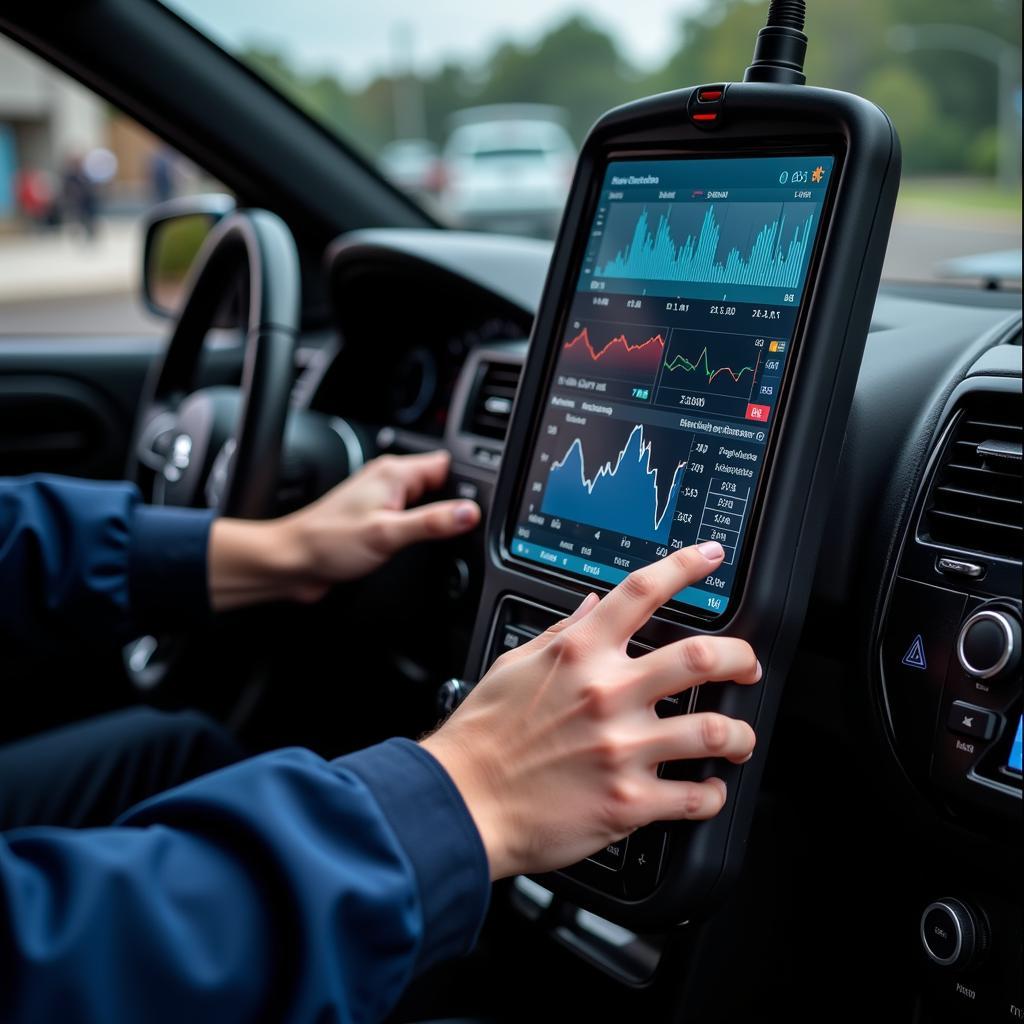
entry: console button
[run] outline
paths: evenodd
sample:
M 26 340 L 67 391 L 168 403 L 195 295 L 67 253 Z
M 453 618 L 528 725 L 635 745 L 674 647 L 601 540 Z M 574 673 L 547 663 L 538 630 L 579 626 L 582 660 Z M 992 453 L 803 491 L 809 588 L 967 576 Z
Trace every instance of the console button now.
M 663 718 L 672 717 L 686 713 L 689 703 L 689 693 L 684 693 L 663 698 L 658 701 L 655 706 L 655 711 L 659 718 Z
M 997 719 L 996 715 L 987 709 L 981 708 L 963 701 L 955 701 L 952 706 L 948 720 L 948 728 L 952 731 L 963 735 L 985 740 L 990 740 L 996 731 Z
M 926 955 L 935 962 L 943 966 L 953 965 L 959 955 L 962 945 L 962 939 L 958 920 L 944 904 L 932 904 L 924 913 L 921 923 L 921 939 Z
M 959 969 L 981 959 L 986 951 L 988 943 L 988 931 L 984 916 L 961 901 L 953 898 L 943 898 L 928 905 L 922 915 L 920 925 L 920 937 L 925 954 L 938 966 Z
M 511 651 L 528 642 L 535 637 L 536 633 L 517 624 L 504 624 L 499 620 L 496 626 L 491 642 L 491 646 L 488 652 L 485 669 L 491 666 L 496 659 L 506 652 Z
M 479 485 L 472 480 L 460 479 L 456 481 L 454 490 L 456 497 L 474 501 L 479 501 L 480 493 Z
M 933 731 L 938 714 L 947 668 L 954 656 L 954 643 L 967 599 L 965 594 L 900 578 L 895 581 L 885 623 L 882 646 L 882 665 L 892 726 L 901 756 L 908 771 L 919 776 L 926 776 L 931 758 Z
M 626 899 L 641 899 L 650 895 L 655 889 L 660 881 L 668 837 L 665 829 L 657 826 L 648 826 L 631 835 L 623 873 Z
M 613 871 L 620 871 L 624 866 L 629 845 L 630 836 L 621 840 L 614 842 L 587 858 L 587 860 Z
M 515 649 L 532 639 L 534 634 L 518 626 L 501 627 L 496 631 L 494 649 L 492 656 L 492 660 L 504 653 Z
M 883 648 L 883 660 L 888 681 L 918 687 L 926 680 L 940 690 L 953 649 L 952 639 L 956 634 L 966 599 L 965 594 L 898 578 L 894 587 L 888 613 Z
M 447 596 L 453 601 L 458 600 L 464 596 L 470 588 L 471 580 L 471 574 L 467 562 L 462 557 L 455 557 L 449 565 L 444 580 L 444 586 Z
M 948 557 L 937 557 L 936 562 L 936 570 L 943 574 L 978 579 L 984 575 L 986 569 L 982 565 Z
M 1016 616 L 1002 607 L 983 606 L 970 615 L 961 628 L 957 640 L 957 653 L 961 666 L 968 675 L 978 679 L 998 679 L 1012 674 L 1021 662 L 1021 626 Z

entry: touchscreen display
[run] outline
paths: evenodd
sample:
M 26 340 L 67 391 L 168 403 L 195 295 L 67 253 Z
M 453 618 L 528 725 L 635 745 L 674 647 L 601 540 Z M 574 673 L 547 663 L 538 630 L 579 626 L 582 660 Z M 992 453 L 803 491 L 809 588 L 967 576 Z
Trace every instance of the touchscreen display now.
M 727 555 L 719 571 L 676 595 L 675 601 L 718 615 L 727 609 L 787 362 L 793 359 L 792 338 L 834 165 L 831 155 L 664 159 L 611 162 L 605 174 L 552 377 L 521 503 L 508 541 L 511 555 L 567 574 L 612 584 L 672 550 L 704 539 L 721 541 Z
M 1022 730 L 1024 730 L 1024 718 L 1019 718 L 1008 761 L 1008 768 L 1012 771 L 1019 774 L 1022 773 Z

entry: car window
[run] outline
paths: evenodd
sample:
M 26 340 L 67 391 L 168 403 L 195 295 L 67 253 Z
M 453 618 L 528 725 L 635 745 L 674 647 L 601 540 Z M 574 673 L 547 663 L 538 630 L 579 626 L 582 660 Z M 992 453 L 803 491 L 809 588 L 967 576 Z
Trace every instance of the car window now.
M 146 311 L 139 298 L 142 216 L 154 203 L 189 193 L 225 190 L 215 180 L 106 101 L 8 39 L 0 37 L 0 335 L 55 334 L 162 334 L 167 324 Z
M 525 163 L 561 146 L 553 132 L 565 132 L 566 148 L 578 146 L 595 117 L 613 105 L 683 85 L 740 78 L 751 57 L 751 41 L 764 18 L 767 3 L 744 0 L 649 0 L 641 8 L 613 0 L 592 0 L 584 9 L 569 0 L 520 0 L 515 4 L 481 4 L 475 0 L 439 0 L 431 4 L 386 0 L 370 5 L 328 5 L 302 0 L 283 5 L 265 0 L 167 0 L 168 5 L 265 77 L 298 105 L 373 159 L 392 180 L 453 225 L 551 234 L 566 193 L 563 173 L 554 161 L 544 173 L 537 167 L 515 195 L 483 197 L 492 169 L 517 154 Z M 858 92 L 883 105 L 898 127 L 904 147 L 904 182 L 886 268 L 889 279 L 927 280 L 976 273 L 980 265 L 1012 267 L 1021 232 L 1020 153 L 1020 0 L 928 0 L 815 0 L 808 10 L 808 76 L 810 83 Z M 489 132 L 511 131 L 507 109 L 524 103 L 545 109 L 547 140 L 513 144 L 478 141 L 460 122 L 491 110 Z M 421 139 L 431 146 L 431 156 L 399 163 L 387 148 L 402 139 Z M 446 167 L 449 158 L 472 152 L 477 169 Z M 975 264 L 957 265 L 958 258 L 980 255 Z

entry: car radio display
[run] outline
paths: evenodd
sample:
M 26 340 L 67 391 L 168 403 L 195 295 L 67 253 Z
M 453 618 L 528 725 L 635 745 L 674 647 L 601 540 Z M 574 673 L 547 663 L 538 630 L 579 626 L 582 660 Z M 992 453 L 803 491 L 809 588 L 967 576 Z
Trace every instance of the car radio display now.
M 728 606 L 787 363 L 793 359 L 793 335 L 834 164 L 832 156 L 659 159 L 608 164 L 549 387 L 519 511 L 508 540 L 510 555 L 563 573 L 611 584 L 676 548 L 705 540 L 719 540 L 727 555 L 717 573 L 675 595 L 677 603 L 720 615 Z

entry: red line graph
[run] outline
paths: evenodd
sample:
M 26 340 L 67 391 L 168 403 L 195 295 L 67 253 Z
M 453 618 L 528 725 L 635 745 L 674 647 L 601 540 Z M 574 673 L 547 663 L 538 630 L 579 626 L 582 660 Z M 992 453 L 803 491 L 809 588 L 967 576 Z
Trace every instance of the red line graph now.
M 641 385 L 652 385 L 658 373 L 666 348 L 667 329 L 649 326 L 635 326 L 626 324 L 592 324 L 595 337 L 601 339 L 596 345 L 591 339 L 589 326 L 581 326 L 576 334 L 563 344 L 560 369 L 582 375 L 593 375 Z
M 568 352 L 581 344 L 587 351 L 591 360 L 597 362 L 619 347 L 627 354 L 643 352 L 650 347 L 655 347 L 663 352 L 665 345 L 665 340 L 660 332 L 650 337 L 640 344 L 632 344 L 623 333 L 616 335 L 598 350 L 594 348 L 589 336 L 589 331 L 587 327 L 583 327 L 578 334 L 564 345 L 564 351 Z M 658 355 L 660 360 L 660 351 Z

